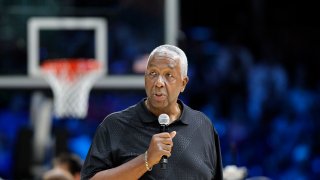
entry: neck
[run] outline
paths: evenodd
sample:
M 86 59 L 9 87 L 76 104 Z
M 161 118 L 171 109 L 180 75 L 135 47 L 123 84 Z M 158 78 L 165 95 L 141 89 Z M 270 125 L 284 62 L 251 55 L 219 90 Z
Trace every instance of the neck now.
M 180 104 L 178 103 L 177 102 L 175 106 L 173 106 L 175 107 L 167 110 L 165 110 L 153 108 L 149 105 L 148 100 L 148 99 L 145 100 L 145 104 L 148 110 L 155 115 L 158 116 L 163 113 L 169 114 L 167 115 L 170 117 L 170 121 L 169 125 L 170 124 L 176 120 L 181 116 L 182 108 Z

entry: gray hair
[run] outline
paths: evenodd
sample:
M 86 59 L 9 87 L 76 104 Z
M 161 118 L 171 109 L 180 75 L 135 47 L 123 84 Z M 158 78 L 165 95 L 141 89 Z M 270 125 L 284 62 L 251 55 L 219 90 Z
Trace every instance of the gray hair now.
M 177 55 L 178 55 L 180 60 L 181 73 L 182 77 L 188 76 L 187 75 L 188 67 L 188 63 L 187 58 L 183 50 L 182 50 L 176 46 L 167 44 L 165 44 L 157 47 L 151 52 L 148 58 L 148 63 L 150 59 L 155 53 L 160 53 L 164 51 L 167 51 L 172 52 Z

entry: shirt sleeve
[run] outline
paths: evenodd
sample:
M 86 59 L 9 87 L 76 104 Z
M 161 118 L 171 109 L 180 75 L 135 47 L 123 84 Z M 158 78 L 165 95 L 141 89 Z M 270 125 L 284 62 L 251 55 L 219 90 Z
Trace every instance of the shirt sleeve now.
M 222 180 L 223 178 L 223 170 L 222 159 L 221 155 L 220 142 L 219 137 L 216 131 L 214 129 L 214 140 L 215 144 L 216 160 L 216 164 L 214 180 Z
M 108 129 L 103 126 L 100 124 L 95 134 L 91 145 L 82 168 L 81 173 L 81 179 L 84 180 L 89 179 L 97 173 L 97 172 L 108 169 L 113 167 L 111 149 L 110 135 Z

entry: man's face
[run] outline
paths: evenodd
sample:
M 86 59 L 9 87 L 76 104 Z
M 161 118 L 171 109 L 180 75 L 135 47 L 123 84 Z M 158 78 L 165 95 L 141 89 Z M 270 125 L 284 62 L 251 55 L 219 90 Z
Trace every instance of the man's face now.
M 145 75 L 145 85 L 146 93 L 148 97 L 148 101 L 150 108 L 161 110 L 168 110 L 175 107 L 179 94 L 183 91 L 188 81 L 188 77 L 181 77 L 181 69 L 179 60 L 178 56 L 169 52 L 160 52 L 162 53 L 157 53 L 153 55 L 149 61 L 147 67 Z

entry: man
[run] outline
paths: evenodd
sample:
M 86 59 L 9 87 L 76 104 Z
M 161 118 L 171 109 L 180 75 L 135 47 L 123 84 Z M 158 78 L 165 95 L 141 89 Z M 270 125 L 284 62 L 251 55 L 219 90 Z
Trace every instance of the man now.
M 168 45 L 161 45 L 153 50 L 148 59 L 145 75 L 145 87 L 147 98 L 142 99 L 139 103 L 122 111 L 110 114 L 105 119 L 99 126 L 94 137 L 92 144 L 88 153 L 81 172 L 81 179 L 154 179 L 158 180 L 163 179 L 181 180 L 190 179 L 222 179 L 222 166 L 219 141 L 218 136 L 210 120 L 203 113 L 193 110 L 178 99 L 179 94 L 183 92 L 188 82 L 188 78 L 187 74 L 188 64 L 186 56 L 184 52 L 176 46 Z M 165 113 L 171 118 L 168 127 L 170 132 L 165 132 L 159 133 L 160 126 L 158 122 L 159 115 Z M 161 168 L 159 162 L 163 156 L 168 156 L 168 161 L 166 170 Z
M 54 168 L 49 170 L 43 175 L 42 180 L 74 180 L 74 178 L 71 173 L 63 169 L 58 168 Z
M 80 180 L 80 173 L 82 165 L 82 162 L 80 158 L 75 154 L 66 153 L 62 153 L 53 159 L 53 168 L 46 172 L 43 177 L 44 180 L 47 180 L 52 179 L 50 180 L 57 179 L 70 179 L 70 176 L 72 180 Z

